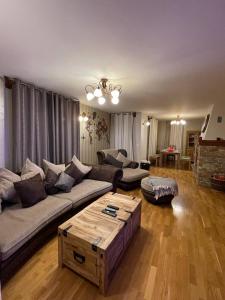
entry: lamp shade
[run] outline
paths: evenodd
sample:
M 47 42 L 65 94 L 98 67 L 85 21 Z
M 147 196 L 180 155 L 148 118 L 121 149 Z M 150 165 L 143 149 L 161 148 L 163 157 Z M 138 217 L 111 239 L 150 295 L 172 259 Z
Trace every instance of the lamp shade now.
M 117 105 L 119 102 L 119 98 L 117 97 L 113 97 L 111 100 L 112 104 Z
M 99 97 L 98 99 L 98 103 L 101 105 L 103 105 L 105 102 L 106 101 L 104 97 Z
M 118 98 L 120 93 L 119 92 L 117 89 L 115 89 L 111 91 L 111 94 L 113 98 Z
M 98 88 L 100 87 L 96 88 L 94 92 L 94 96 L 99 98 L 100 97 L 102 96 L 102 92 L 100 88 Z
M 89 101 L 93 100 L 95 96 L 94 95 L 94 94 L 90 92 L 89 91 L 86 95 L 87 100 Z

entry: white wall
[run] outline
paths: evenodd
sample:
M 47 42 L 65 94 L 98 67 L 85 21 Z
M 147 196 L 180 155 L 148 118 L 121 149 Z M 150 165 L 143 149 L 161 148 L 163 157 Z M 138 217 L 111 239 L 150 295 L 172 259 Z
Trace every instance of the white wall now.
M 4 81 L 1 77 L 0 79 L 0 167 L 4 167 L 5 165 L 5 150 L 4 152 L 5 142 L 4 123 Z
M 220 138 L 225 139 L 225 103 L 224 106 L 212 105 L 212 106 L 209 110 L 210 115 L 210 119 L 205 133 L 201 135 L 203 139 L 208 140 L 215 140 L 218 138 Z M 222 123 L 218 123 L 218 117 L 222 117 Z
M 97 135 L 96 134 L 96 128 L 94 124 L 97 122 L 92 122 L 91 128 L 92 134 L 91 133 L 92 139 L 92 144 L 90 139 L 89 132 L 86 128 L 88 124 L 85 122 L 81 122 L 80 125 L 80 158 L 82 162 L 90 164 L 97 164 L 97 151 L 100 150 L 109 148 L 110 142 L 109 144 L 110 134 L 110 114 L 97 109 L 92 107 L 90 107 L 81 103 L 80 106 L 80 114 L 85 113 L 86 113 L 89 118 L 92 118 L 94 112 L 96 112 L 96 121 L 100 121 L 104 118 L 107 124 L 108 129 L 107 133 L 102 135 L 100 140 L 99 140 Z

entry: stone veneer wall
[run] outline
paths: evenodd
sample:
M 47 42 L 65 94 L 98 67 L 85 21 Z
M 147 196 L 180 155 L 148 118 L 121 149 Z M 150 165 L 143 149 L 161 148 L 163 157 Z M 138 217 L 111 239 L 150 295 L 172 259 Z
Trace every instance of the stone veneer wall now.
M 218 173 L 225 173 L 225 145 L 218 146 L 216 145 L 198 145 L 197 153 L 198 151 L 198 153 L 196 173 L 197 182 L 201 185 L 206 186 L 211 186 L 211 182 L 210 179 L 213 174 Z

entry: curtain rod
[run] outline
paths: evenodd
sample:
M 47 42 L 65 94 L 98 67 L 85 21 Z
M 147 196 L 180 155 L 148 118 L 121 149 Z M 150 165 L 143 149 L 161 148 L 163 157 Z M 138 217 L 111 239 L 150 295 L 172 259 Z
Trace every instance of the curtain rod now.
M 123 114 L 124 115 L 129 114 L 133 114 L 136 118 L 136 114 L 138 113 L 134 112 L 124 112 L 118 113 L 120 112 L 116 113 L 111 113 L 109 114 L 115 115 L 119 115 Z
M 48 90 L 44 88 L 38 87 L 33 84 L 28 82 L 24 82 L 19 79 L 18 79 L 22 85 L 26 86 L 30 87 L 28 86 L 33 86 L 36 90 L 41 91 L 46 91 L 48 93 L 54 94 L 62 96 L 66 98 L 69 98 L 75 102 L 79 102 L 79 99 L 74 97 L 66 96 L 56 92 L 49 90 Z M 14 78 L 10 78 L 5 76 L 4 78 L 5 82 L 5 86 L 10 89 L 12 89 L 12 85 L 16 82 L 16 79 Z

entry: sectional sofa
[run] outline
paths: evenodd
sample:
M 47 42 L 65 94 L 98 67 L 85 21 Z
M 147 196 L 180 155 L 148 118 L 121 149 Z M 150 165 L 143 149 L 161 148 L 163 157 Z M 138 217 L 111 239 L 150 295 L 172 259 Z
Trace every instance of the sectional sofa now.
M 60 224 L 73 215 L 89 203 L 107 192 L 116 190 L 117 183 L 122 177 L 123 172 L 119 169 L 111 166 L 94 166 L 91 172 L 86 176 L 82 182 L 72 188 L 71 192 L 67 193 L 60 193 L 50 196 L 36 204 L 27 208 L 22 208 L 20 203 L 5 208 L 0 215 L 0 278 L 2 283 L 6 282 L 25 261 L 44 243 L 53 235 L 55 234 L 58 226 Z

